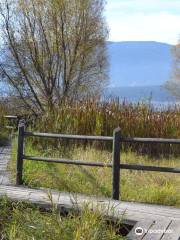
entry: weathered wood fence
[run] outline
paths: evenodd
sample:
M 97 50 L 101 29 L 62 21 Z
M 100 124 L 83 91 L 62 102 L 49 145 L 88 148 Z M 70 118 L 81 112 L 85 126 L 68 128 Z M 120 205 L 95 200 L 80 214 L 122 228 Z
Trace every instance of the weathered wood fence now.
M 8 123 L 5 127 L 5 128 L 10 129 L 17 129 L 18 128 L 18 124 L 20 119 L 18 116 L 12 115 L 5 115 L 4 117 Z
M 25 131 L 25 123 L 22 119 L 19 123 L 18 132 L 18 143 L 17 156 L 17 160 L 16 185 L 23 185 L 23 164 L 24 160 L 38 161 L 42 161 L 46 162 L 66 164 L 87 166 L 96 167 L 107 167 L 112 168 L 112 199 L 119 200 L 120 196 L 120 173 L 121 169 L 125 169 L 147 171 L 152 171 L 174 173 L 180 173 L 180 169 L 176 168 L 161 167 L 153 166 L 148 166 L 132 164 L 122 164 L 120 161 L 120 144 L 124 142 L 129 142 L 133 143 L 137 142 L 142 143 L 149 143 L 156 144 L 154 143 L 175 144 L 180 144 L 180 139 L 173 139 L 151 138 L 135 138 L 125 137 L 121 136 L 121 132 L 120 128 L 116 128 L 113 133 L 113 137 L 105 136 L 93 136 L 73 135 L 57 134 L 45 133 L 41 133 L 31 132 Z M 78 160 L 57 159 L 53 158 L 42 157 L 34 156 L 30 156 L 24 155 L 24 139 L 28 137 L 36 137 L 45 138 L 64 139 L 79 140 L 98 141 L 108 141 L 113 143 L 113 149 L 112 162 L 107 164 L 102 162 L 86 162 Z

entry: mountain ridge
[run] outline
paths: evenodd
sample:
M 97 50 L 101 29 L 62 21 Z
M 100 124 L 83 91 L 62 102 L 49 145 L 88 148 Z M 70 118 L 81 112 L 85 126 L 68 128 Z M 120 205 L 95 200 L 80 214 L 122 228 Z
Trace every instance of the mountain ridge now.
M 147 102 L 166 103 L 174 103 L 176 102 L 176 98 L 171 95 L 169 91 L 162 86 L 140 86 L 130 87 L 126 86 L 128 87 L 110 87 L 106 89 L 105 89 L 104 93 L 106 97 L 117 97 L 121 100 L 123 101 L 124 100 L 128 102 L 138 102 L 140 101 Z
M 173 61 L 171 51 L 172 45 L 166 43 L 162 43 L 154 41 L 126 41 L 118 42 L 109 41 L 107 44 L 107 49 L 109 60 L 110 66 L 109 75 L 110 79 L 109 84 L 110 87 L 135 86 L 162 85 L 170 78 L 172 66 Z

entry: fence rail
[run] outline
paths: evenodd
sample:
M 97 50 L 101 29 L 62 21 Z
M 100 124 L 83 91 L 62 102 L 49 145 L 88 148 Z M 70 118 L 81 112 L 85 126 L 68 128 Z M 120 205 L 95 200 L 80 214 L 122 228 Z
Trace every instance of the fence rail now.
M 112 168 L 114 164 L 110 163 L 92 162 L 86 162 L 78 160 L 59 159 L 54 158 L 40 157 L 36 157 L 23 155 L 23 160 L 41 161 L 53 163 L 59 163 L 72 165 L 76 165 L 102 167 L 108 167 Z M 120 164 L 117 166 L 121 169 L 136 170 L 138 170 L 143 171 L 141 170 L 148 171 L 166 172 L 171 173 L 180 173 L 180 169 L 174 168 L 160 167 L 152 166 L 148 166 L 133 164 Z
M 106 141 L 112 141 L 113 139 L 113 137 L 105 136 L 95 136 L 77 135 L 73 135 L 59 134 L 47 133 L 29 132 L 25 132 L 24 135 L 26 137 L 32 136 L 37 137 L 56 138 L 60 139 L 60 138 L 64 139 L 81 140 Z M 129 137 L 120 137 L 120 141 L 126 143 L 152 143 L 171 144 L 180 144 L 180 139 L 173 139 L 155 138 L 147 138 Z
M 9 124 L 11 125 L 6 125 L 5 128 L 8 129 L 13 129 L 11 130 L 16 129 L 18 128 L 18 123 L 19 119 L 18 116 L 12 115 L 5 115 L 2 117 L 7 120 L 8 124 Z
M 25 129 L 25 123 L 22 119 L 19 124 L 18 131 L 18 145 L 17 156 L 16 179 L 16 184 L 19 185 L 23 184 L 23 160 L 36 161 L 41 161 L 45 162 L 66 164 L 73 165 L 78 165 L 94 167 L 105 167 L 112 168 L 112 199 L 119 200 L 120 196 L 120 181 L 121 169 L 137 170 L 144 171 L 151 171 L 173 173 L 180 173 L 180 168 L 170 168 L 166 167 L 150 166 L 131 164 L 122 164 L 120 161 L 121 152 L 120 151 L 120 144 L 124 142 L 128 142 L 135 143 L 137 142 L 142 143 L 151 143 L 176 144 L 180 144 L 180 139 L 173 139 L 151 138 L 140 138 L 122 137 L 120 128 L 116 128 L 113 133 L 113 137 L 103 136 L 92 136 L 74 135 L 58 134 L 48 133 L 26 132 Z M 32 137 L 49 138 L 60 139 L 79 140 L 102 141 L 110 141 L 113 143 L 112 156 L 112 162 L 107 164 L 102 162 L 85 162 L 80 160 L 60 159 L 51 158 L 34 156 L 28 156 L 24 155 L 24 139 L 28 137 Z
M 78 135 L 73 135 L 59 134 L 45 133 L 29 132 L 25 132 L 24 135 L 26 137 L 32 136 L 33 137 L 40 137 L 45 138 L 43 137 L 50 138 L 66 139 L 79 140 L 84 140 L 101 141 L 112 141 L 113 139 L 113 137 L 103 136 L 94 136 Z

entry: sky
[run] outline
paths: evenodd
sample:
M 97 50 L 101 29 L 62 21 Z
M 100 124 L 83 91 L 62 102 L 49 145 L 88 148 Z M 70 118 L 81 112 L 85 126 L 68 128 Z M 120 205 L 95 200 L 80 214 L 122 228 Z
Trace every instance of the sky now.
M 106 0 L 107 2 L 105 15 L 107 19 L 108 26 L 110 31 L 109 38 L 110 41 L 155 41 L 172 44 L 176 44 L 180 36 L 180 0 Z

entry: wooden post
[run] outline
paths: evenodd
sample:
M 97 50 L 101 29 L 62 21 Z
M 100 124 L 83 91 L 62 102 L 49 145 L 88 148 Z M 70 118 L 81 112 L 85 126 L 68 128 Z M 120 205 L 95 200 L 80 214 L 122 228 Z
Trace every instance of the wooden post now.
M 17 155 L 16 172 L 16 185 L 20 185 L 23 184 L 22 176 L 23 166 L 23 158 L 24 142 L 24 136 L 25 126 L 25 122 L 26 121 L 22 120 L 20 122 L 19 120 L 18 133 L 18 144 Z
M 16 130 L 18 130 L 19 126 L 21 120 L 19 116 L 17 116 L 16 125 Z
M 112 165 L 113 163 L 112 172 L 112 199 L 117 200 L 119 200 L 120 188 L 120 155 L 120 129 L 119 127 L 115 129 L 113 133 L 113 154 Z

